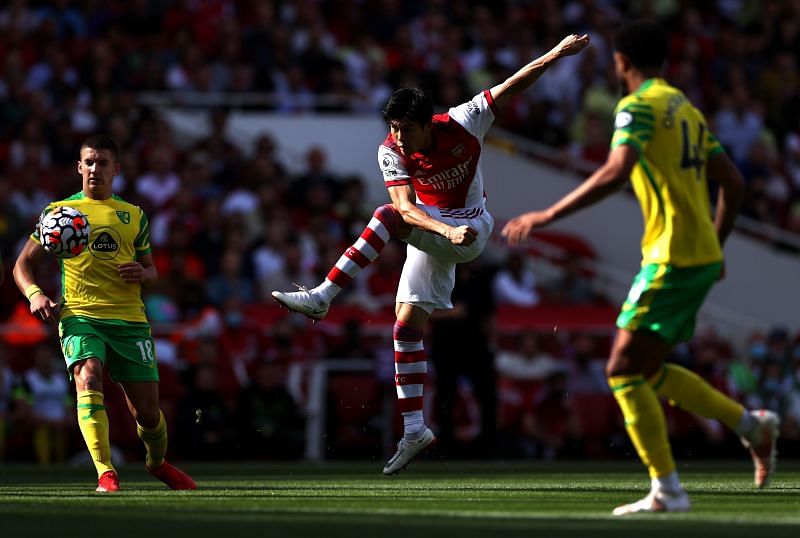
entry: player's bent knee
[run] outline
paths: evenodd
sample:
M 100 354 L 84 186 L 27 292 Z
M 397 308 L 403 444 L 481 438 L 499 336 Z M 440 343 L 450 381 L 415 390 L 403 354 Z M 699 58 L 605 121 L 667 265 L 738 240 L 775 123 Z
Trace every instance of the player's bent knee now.
M 617 376 L 634 375 L 641 374 L 642 372 L 635 361 L 630 356 L 626 354 L 624 349 L 615 349 L 606 364 L 605 369 L 606 377 L 609 378 Z
M 134 409 L 133 415 L 136 422 L 138 424 L 144 428 L 151 429 L 156 428 L 160 421 L 160 415 L 159 410 L 156 406 L 155 410 L 149 408 L 145 410 Z
M 381 222 L 386 228 L 392 237 L 400 237 L 399 235 L 408 225 L 403 221 L 399 211 L 391 204 L 384 204 L 376 209 L 373 216 Z
M 72 371 L 73 377 L 75 381 L 76 389 L 80 391 L 91 390 L 103 392 L 103 378 L 102 363 L 97 359 L 92 358 L 77 363 L 73 366 Z

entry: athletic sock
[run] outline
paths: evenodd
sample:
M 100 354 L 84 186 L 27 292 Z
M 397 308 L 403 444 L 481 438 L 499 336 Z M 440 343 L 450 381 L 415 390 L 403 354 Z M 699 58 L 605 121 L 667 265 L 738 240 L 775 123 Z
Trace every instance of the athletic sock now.
M 40 464 L 46 465 L 51 463 L 52 446 L 50 432 L 46 425 L 40 425 L 33 431 L 33 446 L 37 462 Z
M 104 394 L 98 391 L 89 390 L 77 392 L 77 411 L 79 427 L 97 471 L 98 477 L 109 471 L 116 472 L 111 462 L 111 451 L 109 437 L 109 426 L 108 419 L 104 404 Z
M 394 326 L 393 334 L 395 353 L 395 366 L 396 374 L 395 379 L 399 410 L 403 414 L 404 426 L 404 437 L 409 440 L 416 440 L 425 429 L 423 410 L 423 389 L 427 371 L 427 365 L 423 343 L 423 330 L 413 327 L 401 321 L 397 321 Z
M 677 471 L 674 471 L 664 476 L 651 479 L 651 489 L 664 491 L 668 493 L 677 493 L 683 490 L 683 487 L 681 486 Z
M 664 414 L 657 397 L 651 386 L 646 383 L 642 375 L 609 377 L 609 385 L 622 411 L 627 432 L 640 458 L 648 469 L 651 478 L 657 478 L 664 477 L 675 471 L 675 465 L 668 439 Z
M 159 421 L 155 428 L 146 428 L 137 423 L 137 434 L 143 442 L 147 450 L 146 459 L 147 466 L 152 469 L 160 466 L 163 464 L 168 442 L 167 429 L 163 413 L 159 409 Z
M 356 242 L 345 251 L 320 285 L 309 291 L 326 304 L 331 302 L 336 295 L 363 269 L 375 260 L 391 237 L 396 237 L 399 215 L 394 206 L 387 204 L 377 208 L 368 224 Z
M 757 419 L 749 412 L 745 410 L 740 420 L 734 429 L 734 432 L 738 435 L 747 439 L 750 439 L 760 424 Z
M 662 366 L 662 369 L 648 380 L 658 396 L 668 399 L 670 404 L 677 407 L 708 418 L 717 419 L 732 430 L 736 431 L 740 424 L 744 420 L 744 427 L 751 428 L 753 423 L 745 419 L 744 415 L 749 416 L 742 405 L 736 402 L 713 387 L 701 377 L 687 369 L 676 364 L 669 363 Z

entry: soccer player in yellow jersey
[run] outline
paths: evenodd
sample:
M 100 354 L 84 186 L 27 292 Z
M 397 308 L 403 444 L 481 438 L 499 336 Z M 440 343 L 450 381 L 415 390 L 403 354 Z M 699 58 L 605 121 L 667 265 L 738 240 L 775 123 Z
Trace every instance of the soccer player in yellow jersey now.
M 167 431 L 163 414 L 159 409 L 158 374 L 154 345 L 141 297 L 141 285 L 153 281 L 158 277 L 150 252 L 148 220 L 141 209 L 113 195 L 112 182 L 120 167 L 116 143 L 105 135 L 94 135 L 82 144 L 77 169 L 82 178 L 82 190 L 69 198 L 52 203 L 45 209 L 46 213 L 59 206 L 70 206 L 85 214 L 92 225 L 88 248 L 77 257 L 61 260 L 62 297 L 59 305 L 44 294 L 34 280 L 34 271 L 45 251 L 41 245 L 38 230 L 32 234 L 18 257 L 13 273 L 17 285 L 30 302 L 30 312 L 44 321 L 59 321 L 59 336 L 68 371 L 76 385 L 79 426 L 98 473 L 98 492 L 110 492 L 119 490 L 119 479 L 111 460 L 108 419 L 104 406 L 103 369 L 107 369 L 112 380 L 121 384 L 130 410 L 137 424 L 137 431 L 147 450 L 146 465 L 148 472 L 174 489 L 195 489 L 195 484 L 189 476 L 166 461 Z
M 617 320 L 617 333 L 606 369 L 609 384 L 623 413 L 628 433 L 651 478 L 651 492 L 642 500 L 615 508 L 614 515 L 648 512 L 688 511 L 690 503 L 678 477 L 658 396 L 685 410 L 719 420 L 737 433 L 754 458 L 756 487 L 765 487 L 774 468 L 779 419 L 772 411 L 749 411 L 709 385 L 701 377 L 673 363 L 663 363 L 675 344 L 692 336 L 697 312 L 713 283 L 723 275 L 723 259 L 721 247 L 732 228 L 743 196 L 743 178 L 709 129 L 701 112 L 695 108 L 681 91 L 669 85 L 660 75 L 669 50 L 666 32 L 655 23 L 640 21 L 624 26 L 616 36 L 614 58 L 617 74 L 628 93 L 618 104 L 615 115 L 615 128 L 607 161 L 581 185 L 545 210 L 526 213 L 509 221 L 502 232 L 512 246 L 519 244 L 533 231 L 599 201 L 631 181 L 644 215 L 643 262 Z M 719 183 L 718 201 L 713 221 L 708 193 L 708 178 Z

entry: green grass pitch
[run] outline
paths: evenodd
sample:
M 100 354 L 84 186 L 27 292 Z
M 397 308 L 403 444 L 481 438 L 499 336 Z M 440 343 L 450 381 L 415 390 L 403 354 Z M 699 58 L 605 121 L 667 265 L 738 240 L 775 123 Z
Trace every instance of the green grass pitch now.
M 640 538 L 701 536 L 752 537 L 800 536 L 800 462 L 782 462 L 771 488 L 761 491 L 753 489 L 750 462 L 682 463 L 679 470 L 694 505 L 690 513 L 613 518 L 609 511 L 616 505 L 643 497 L 649 485 L 644 469 L 637 463 L 568 462 L 548 463 L 421 461 L 395 477 L 380 476 L 381 462 L 312 464 L 187 464 L 183 467 L 194 476 L 200 488 L 194 492 L 170 492 L 138 467 L 121 468 L 122 492 L 102 495 L 94 493 L 93 469 L 82 468 L 0 465 L 0 537 L 78 537 L 211 537 L 230 538 L 235 536 L 328 538 L 336 535 L 358 538 L 382 537 L 461 536 L 503 537 L 596 536 L 636 536 Z

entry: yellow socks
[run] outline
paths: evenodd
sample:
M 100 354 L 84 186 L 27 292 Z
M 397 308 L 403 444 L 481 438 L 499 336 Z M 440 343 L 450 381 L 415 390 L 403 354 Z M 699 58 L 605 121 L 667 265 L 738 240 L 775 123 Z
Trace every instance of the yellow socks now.
M 66 438 L 63 430 L 46 425 L 41 425 L 34 430 L 33 437 L 33 446 L 37 462 L 44 465 L 48 465 L 54 461 L 60 463 L 66 461 Z
M 89 390 L 77 392 L 77 411 L 79 427 L 96 468 L 99 476 L 108 471 L 116 472 L 111 463 L 111 454 L 109 436 L 109 424 L 104 405 L 104 394 L 98 391 Z
M 40 464 L 46 465 L 51 463 L 51 456 L 52 450 L 50 440 L 50 433 L 47 426 L 43 425 L 36 428 L 33 433 L 33 447 L 37 462 Z
M 668 439 L 664 414 L 655 392 L 651 386 L 646 383 L 642 375 L 609 377 L 609 385 L 622 411 L 628 434 L 635 447 L 640 458 L 647 467 L 651 478 L 661 478 L 675 471 L 675 465 Z
M 728 397 L 713 387 L 698 375 L 676 364 L 669 363 L 664 365 L 660 371 L 650 378 L 648 382 L 659 397 L 668 399 L 670 404 L 705 417 L 717 419 L 731 429 L 735 431 L 745 411 L 743 406 Z
M 6 424 L 4 419 L 0 417 L 0 462 L 3 462 L 5 459 L 5 450 L 6 428 Z
M 159 421 L 156 427 L 151 429 L 145 428 L 137 423 L 137 431 L 138 435 L 143 442 L 147 450 L 146 461 L 147 466 L 152 469 L 161 466 L 163 463 L 167 448 L 167 429 L 164 417 L 163 412 L 159 411 Z

